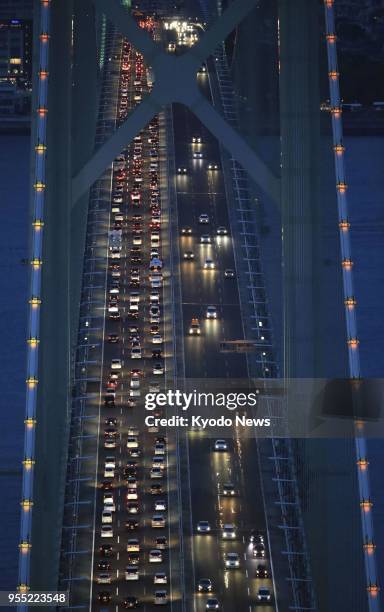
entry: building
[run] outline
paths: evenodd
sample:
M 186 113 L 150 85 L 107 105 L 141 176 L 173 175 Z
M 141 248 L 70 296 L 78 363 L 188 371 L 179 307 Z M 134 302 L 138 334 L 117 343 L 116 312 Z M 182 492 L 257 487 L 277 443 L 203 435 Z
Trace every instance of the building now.
M 31 20 L 33 13 L 33 0 L 0 0 L 0 19 L 27 19 Z
M 10 82 L 15 84 L 22 89 L 31 89 L 32 62 L 32 19 L 0 19 L 0 80 Z

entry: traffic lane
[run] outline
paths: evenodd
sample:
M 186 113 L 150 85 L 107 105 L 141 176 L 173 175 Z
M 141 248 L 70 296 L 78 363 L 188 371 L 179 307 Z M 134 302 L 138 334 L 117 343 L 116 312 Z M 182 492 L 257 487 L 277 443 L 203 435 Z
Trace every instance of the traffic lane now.
M 211 535 L 194 535 L 195 566 L 196 580 L 200 578 L 209 578 L 213 581 L 214 594 L 219 600 L 223 610 L 231 611 L 235 609 L 248 609 L 248 589 L 246 571 L 244 560 L 244 547 L 240 538 L 230 542 L 225 541 L 222 537 L 222 527 L 225 522 L 237 523 L 234 517 L 238 516 L 240 504 L 240 499 L 224 500 L 225 512 L 223 512 L 223 504 L 219 491 L 219 486 L 233 478 L 233 459 L 232 452 L 218 453 L 213 451 L 213 440 L 198 432 L 189 435 L 190 445 L 191 481 L 194 492 L 192 500 L 192 509 L 194 528 L 199 520 L 208 520 L 211 525 Z M 226 570 L 224 566 L 224 555 L 229 552 L 238 552 L 240 559 L 240 569 Z M 203 603 L 207 599 L 202 596 L 196 596 L 198 609 L 204 609 Z

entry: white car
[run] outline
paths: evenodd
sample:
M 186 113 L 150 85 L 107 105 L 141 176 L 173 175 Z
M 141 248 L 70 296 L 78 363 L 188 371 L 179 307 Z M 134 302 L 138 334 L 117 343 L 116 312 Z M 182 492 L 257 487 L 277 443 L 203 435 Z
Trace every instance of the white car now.
M 167 605 L 168 603 L 168 596 L 167 591 L 163 590 L 159 591 L 155 591 L 154 598 L 154 604 L 157 605 Z
M 112 287 L 111 289 L 110 287 L 109 294 L 114 295 L 119 295 L 119 288 L 115 287 Z
M 158 549 L 153 549 L 149 551 L 149 562 L 152 563 L 158 563 L 162 562 L 163 558 L 162 551 Z
M 234 525 L 232 524 L 224 524 L 223 526 L 222 535 L 223 539 L 234 539 L 236 536 L 236 530 Z
M 139 292 L 130 292 L 129 296 L 129 300 L 131 304 L 138 304 L 140 301 L 140 296 Z
M 158 572 L 154 574 L 154 584 L 167 584 L 167 576 L 165 572 Z
M 128 581 L 135 581 L 139 580 L 139 571 L 137 567 L 135 566 L 127 566 L 125 570 L 125 580 Z
M 134 359 L 140 359 L 142 358 L 142 354 L 141 347 L 132 347 L 131 352 L 131 358 Z
M 126 547 L 127 552 L 140 552 L 140 547 L 139 540 L 136 538 L 130 538 L 132 539 L 128 539 L 127 545 L 127 549 Z
M 111 494 L 104 494 L 103 502 L 104 506 L 104 510 L 109 510 L 113 512 L 117 511 L 116 510 L 116 508 L 113 495 Z
M 202 534 L 205 533 L 210 533 L 211 529 L 209 522 L 204 520 L 205 521 L 199 521 L 197 525 L 197 531 Z
M 115 474 L 115 470 L 113 467 L 105 466 L 104 469 L 104 478 L 114 478 Z
M 235 552 L 230 552 L 226 553 L 224 558 L 225 560 L 225 567 L 230 569 L 235 568 L 239 568 L 240 566 L 240 561 L 239 554 Z
M 211 237 L 208 235 L 205 234 L 200 237 L 200 243 L 203 244 L 210 244 L 211 242 Z
M 206 313 L 206 318 L 209 319 L 217 319 L 217 310 L 215 306 L 207 306 Z
M 101 527 L 101 537 L 104 538 L 112 538 L 113 536 L 113 530 L 111 526 L 109 525 L 105 525 Z
M 208 214 L 204 214 L 206 213 L 200 215 L 198 219 L 199 224 L 208 224 L 209 222 L 209 218 Z
M 160 363 L 155 363 L 153 367 L 153 374 L 156 375 L 163 375 L 165 370 L 163 365 Z
M 166 523 L 164 515 L 160 514 L 153 515 L 153 516 L 151 520 L 151 527 L 154 528 L 164 528 L 166 525 Z
M 193 152 L 193 159 L 202 159 L 203 157 L 203 153 L 199 151 L 198 152 L 194 151 L 196 152 Z
M 228 449 L 228 445 L 226 441 L 222 439 L 219 439 L 215 441 L 214 448 L 215 451 L 227 451 Z
M 121 370 L 122 368 L 122 363 L 120 359 L 112 359 L 111 362 L 111 370 Z
M 163 469 L 165 469 L 165 456 L 155 455 L 152 460 L 152 466 L 155 467 L 160 467 Z
M 210 258 L 206 258 L 204 264 L 204 269 L 208 270 L 212 270 L 215 269 L 215 265 L 214 261 Z
M 137 376 L 133 376 L 130 380 L 130 386 L 133 390 L 134 389 L 140 388 L 140 378 Z
M 162 344 L 163 340 L 161 334 L 154 334 L 152 337 L 152 344 Z
M 158 467 L 152 467 L 150 471 L 150 478 L 153 479 L 163 478 L 164 472 L 164 471 L 162 468 Z
M 102 524 L 112 524 L 112 519 L 113 517 L 112 512 L 113 511 L 104 509 L 102 513 Z
M 220 226 L 217 228 L 217 232 L 216 232 L 218 236 L 224 236 L 228 234 L 228 230 L 224 226 Z
M 96 581 L 97 581 L 98 584 L 111 584 L 111 575 L 108 573 L 100 573 L 97 577 Z
M 112 455 L 110 456 L 106 456 L 105 461 L 105 465 L 109 467 L 116 468 L 116 460 L 114 456 Z
M 128 436 L 127 441 L 127 448 L 131 449 L 135 449 L 139 448 L 139 444 L 138 439 L 136 436 Z
M 165 444 L 163 443 L 156 443 L 155 446 L 154 451 L 155 455 L 159 455 L 161 456 L 165 455 L 166 449 Z
M 259 601 L 263 601 L 268 602 L 266 601 L 271 601 L 271 593 L 269 589 L 265 587 L 260 587 L 257 593 L 257 600 Z
M 129 501 L 137 501 L 138 499 L 138 497 L 137 488 L 128 487 L 126 495 L 126 499 Z
M 159 500 L 155 501 L 155 511 L 166 511 L 166 504 L 165 500 Z

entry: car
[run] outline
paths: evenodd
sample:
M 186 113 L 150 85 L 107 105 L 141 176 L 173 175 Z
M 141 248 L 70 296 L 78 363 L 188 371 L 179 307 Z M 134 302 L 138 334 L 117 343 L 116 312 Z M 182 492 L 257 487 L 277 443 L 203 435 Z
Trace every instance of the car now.
M 269 589 L 265 587 L 260 587 L 258 590 L 257 595 L 257 599 L 258 601 L 267 602 L 271 601 L 272 598 L 271 593 Z
M 238 553 L 234 552 L 227 552 L 224 557 L 225 567 L 231 569 L 240 567 L 240 558 Z
M 126 505 L 126 509 L 128 514 L 138 514 L 139 512 L 139 506 L 137 502 L 128 502 Z
M 183 255 L 183 259 L 187 261 L 191 261 L 194 260 L 195 255 L 194 254 L 192 251 L 185 251 Z
M 209 163 L 211 164 L 208 164 L 208 170 L 218 170 L 218 165 L 213 163 Z
M 108 603 L 110 602 L 112 598 L 110 592 L 108 591 L 100 591 L 98 595 L 98 601 L 102 603 Z
M 200 143 L 201 143 L 201 137 L 197 136 L 193 136 L 192 138 L 192 142 L 193 144 Z
M 156 443 L 155 446 L 154 451 L 155 455 L 159 455 L 162 456 L 164 455 L 166 451 L 166 447 L 164 443 Z
M 152 479 L 163 478 L 164 474 L 164 470 L 162 468 L 158 467 L 152 467 L 150 471 L 150 478 Z
M 222 494 L 225 496 L 234 496 L 236 493 L 234 485 L 231 483 L 225 483 L 223 486 L 222 490 Z
M 161 334 L 154 334 L 152 337 L 152 344 L 161 344 L 163 341 L 163 339 Z
M 200 243 L 203 244 L 210 244 L 211 242 L 211 237 L 209 235 L 205 234 L 203 234 L 200 238 Z
M 227 278 L 234 278 L 235 276 L 235 271 L 232 269 L 230 268 L 226 268 L 224 272 L 224 277 Z
M 140 346 L 136 346 L 131 348 L 131 358 L 134 359 L 141 359 L 142 357 L 142 353 L 141 348 Z
M 159 349 L 154 349 L 156 350 L 152 350 L 152 359 L 161 359 L 162 357 L 162 351 Z
M 108 342 L 111 343 L 115 343 L 119 342 L 119 336 L 116 334 L 109 334 L 108 337 Z
M 163 492 L 163 488 L 161 484 L 155 483 L 156 484 L 151 484 L 150 488 L 150 492 L 152 495 L 156 495 L 164 493 Z
M 197 591 L 199 592 L 203 592 L 205 593 L 213 591 L 213 587 L 211 579 L 207 578 L 203 578 L 198 581 L 197 587 Z
M 253 545 L 253 557 L 256 558 L 265 558 L 265 545 L 261 543 L 259 543 Z
M 126 445 L 128 449 L 135 449 L 139 447 L 139 443 L 138 438 L 137 436 L 129 435 L 127 439 L 127 443 Z
M 167 576 L 165 572 L 158 572 L 154 574 L 154 584 L 167 584 Z
M 204 269 L 207 270 L 211 270 L 215 269 L 215 265 L 214 261 L 210 258 L 206 258 L 204 264 Z
M 217 439 L 214 444 L 214 450 L 217 451 L 227 451 L 228 449 L 228 445 L 226 441 L 222 439 Z
M 149 552 L 149 563 L 158 563 L 162 562 L 163 558 L 163 555 L 161 550 L 157 549 L 151 549 Z
M 127 556 L 128 561 L 128 565 L 132 566 L 136 566 L 139 565 L 140 557 L 139 553 L 135 552 L 131 553 L 130 552 Z
M 217 598 L 208 598 L 206 604 L 206 610 L 219 610 L 220 606 L 219 602 Z
M 156 500 L 154 506 L 155 511 L 166 511 L 166 501 L 161 499 L 162 500 Z
M 154 594 L 154 604 L 157 605 L 167 605 L 168 603 L 168 595 L 166 590 L 156 590 Z
M 154 375 L 163 375 L 165 370 L 164 365 L 159 362 L 160 363 L 155 363 L 152 370 Z
M 166 523 L 164 515 L 160 514 L 155 514 L 157 515 L 153 515 L 151 521 L 151 527 L 154 528 L 164 528 L 166 525 Z
M 227 228 L 223 226 L 219 226 L 216 232 L 218 236 L 224 236 L 228 234 L 228 232 Z
M 183 236 L 187 235 L 191 235 L 192 233 L 192 228 L 189 226 L 184 226 L 186 227 L 182 227 L 181 231 L 181 235 Z
M 137 608 L 139 605 L 139 601 L 137 597 L 133 596 L 128 596 L 123 600 L 121 605 L 122 605 L 123 608 L 128 609 Z
M 261 564 L 259 564 L 256 566 L 256 570 L 255 577 L 258 578 L 262 578 L 266 579 L 270 577 L 269 572 L 267 568 Z
M 96 580 L 97 583 L 100 584 L 111 584 L 112 581 L 111 576 L 110 574 L 105 572 L 106 573 L 101 573 L 97 575 Z
M 125 571 L 125 580 L 128 581 L 135 581 L 139 580 L 139 571 L 137 566 L 126 566 Z
M 129 538 L 127 542 L 127 552 L 140 552 L 140 544 L 138 539 L 136 538 Z
M 205 520 L 204 520 L 197 522 L 197 532 L 201 534 L 209 533 L 211 530 L 211 528 L 209 522 Z
M 139 526 L 139 522 L 135 519 L 129 519 L 125 521 L 125 528 L 130 531 L 132 531 L 136 530 Z
M 112 546 L 107 544 L 104 544 L 99 547 L 99 553 L 104 557 L 111 557 L 114 555 L 114 551 Z
M 102 571 L 105 572 L 111 570 L 111 565 L 108 561 L 104 560 L 99 560 L 97 564 L 97 569 Z
M 152 460 L 152 466 L 155 467 L 160 467 L 163 469 L 165 469 L 166 465 L 165 464 L 165 459 L 164 455 L 155 455 Z
M 166 550 L 168 546 L 167 538 L 164 536 L 158 536 L 157 538 L 156 536 L 155 543 L 156 549 L 161 550 Z
M 203 153 L 199 151 L 194 151 L 192 155 L 193 159 L 202 159 L 203 157 Z
M 121 359 L 112 359 L 111 362 L 111 370 L 121 370 L 122 368 L 122 364 Z
M 111 526 L 109 525 L 103 525 L 101 528 L 101 537 L 104 538 L 109 538 L 113 537 L 113 530 Z
M 113 519 L 112 511 L 108 510 L 103 510 L 102 515 L 102 524 L 111 524 Z
M 209 222 L 209 218 L 208 214 L 204 213 L 199 215 L 198 220 L 199 224 L 208 224 Z
M 228 523 L 227 523 L 223 525 L 222 535 L 223 539 L 234 539 L 236 536 L 236 532 L 235 525 Z
M 114 497 L 112 493 L 106 493 L 108 494 L 104 494 L 103 500 L 104 508 L 107 509 L 111 510 L 112 512 L 116 511 L 116 505 L 115 507 Z
M 265 540 L 263 532 L 256 530 L 252 530 L 249 536 L 249 542 L 252 543 L 264 544 Z
M 112 478 L 112 480 L 115 476 L 115 468 L 109 466 L 105 466 L 104 469 L 104 478 Z
M 217 319 L 217 308 L 214 306 L 207 306 L 206 313 L 206 318 L 209 319 Z
M 185 167 L 178 167 L 177 172 L 180 175 L 186 175 L 187 173 L 187 168 Z
M 200 335 L 201 333 L 200 324 L 198 319 L 196 318 L 192 318 L 191 323 L 189 329 L 189 335 Z

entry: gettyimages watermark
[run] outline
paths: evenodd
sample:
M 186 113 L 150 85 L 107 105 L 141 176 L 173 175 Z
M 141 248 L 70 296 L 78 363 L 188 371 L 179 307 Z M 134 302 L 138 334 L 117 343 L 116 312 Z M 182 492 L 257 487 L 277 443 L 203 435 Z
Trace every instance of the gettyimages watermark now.
M 237 435 L 247 437 L 350 438 L 360 434 L 366 437 L 384 437 L 384 381 L 377 379 L 352 380 L 346 379 L 230 379 L 188 379 L 181 381 L 177 380 L 173 388 L 149 383 L 143 387 L 140 402 L 143 408 L 136 425 L 147 430 L 156 427 L 180 428 L 185 431 L 202 431 L 213 437 L 223 437 L 232 435 L 231 429 L 235 427 Z

